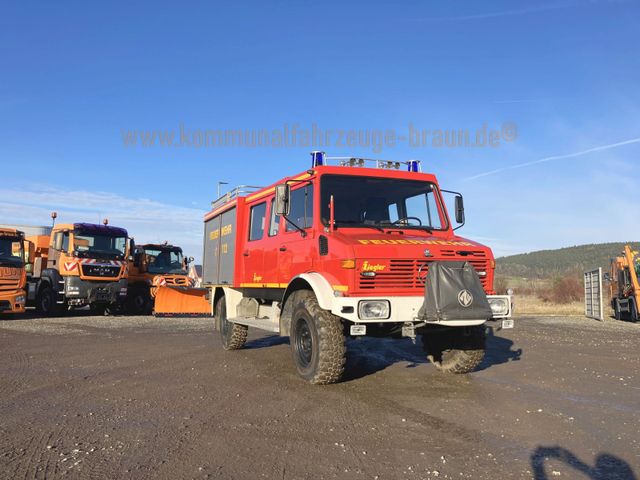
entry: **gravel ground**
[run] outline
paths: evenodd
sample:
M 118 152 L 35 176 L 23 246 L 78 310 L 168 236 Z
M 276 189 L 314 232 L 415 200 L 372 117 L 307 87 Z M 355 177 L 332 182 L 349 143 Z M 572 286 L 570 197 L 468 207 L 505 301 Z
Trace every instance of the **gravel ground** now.
M 348 376 L 343 383 L 324 387 L 305 384 L 294 372 L 287 339 L 252 330 L 246 350 L 224 352 L 208 318 L 103 317 L 76 316 L 53 319 L 28 318 L 0 321 L 0 479 L 83 478 L 364 479 L 507 479 L 635 479 L 640 469 L 640 347 L 640 325 L 611 321 L 603 323 L 581 318 L 517 318 L 515 330 L 495 332 L 490 338 L 487 358 L 476 373 L 454 377 L 439 373 L 410 341 L 367 339 L 349 342 Z

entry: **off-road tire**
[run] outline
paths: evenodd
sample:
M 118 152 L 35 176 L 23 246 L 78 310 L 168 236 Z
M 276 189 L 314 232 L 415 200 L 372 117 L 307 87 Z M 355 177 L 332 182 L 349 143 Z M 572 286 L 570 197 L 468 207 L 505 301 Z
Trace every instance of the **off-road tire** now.
M 295 292 L 291 300 L 293 304 L 290 337 L 290 342 L 294 364 L 299 375 L 310 383 L 315 384 L 329 384 L 338 382 L 344 373 L 346 358 L 345 338 L 341 319 L 325 310 L 321 309 L 313 292 L 306 290 Z
M 486 333 L 484 326 L 476 326 L 472 327 L 452 327 L 443 332 L 425 333 L 422 338 L 423 346 L 428 358 L 438 370 L 447 373 L 462 374 L 471 372 L 477 368 L 483 360 L 485 352 Z
M 236 324 L 228 321 L 226 313 L 226 302 L 224 297 L 221 297 L 216 304 L 215 315 L 216 325 L 221 337 L 223 348 L 226 350 L 237 350 L 242 348 L 246 342 L 248 331 L 248 327 L 244 325 Z
M 59 314 L 61 310 L 59 306 L 56 302 L 56 294 L 50 286 L 45 285 L 40 288 L 37 296 L 36 307 L 39 313 L 45 316 L 54 316 Z

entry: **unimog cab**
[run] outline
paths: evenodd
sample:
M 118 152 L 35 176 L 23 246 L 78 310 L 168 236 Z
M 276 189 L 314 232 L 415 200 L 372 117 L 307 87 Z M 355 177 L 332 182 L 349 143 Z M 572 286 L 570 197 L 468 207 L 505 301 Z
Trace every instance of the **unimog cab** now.
M 239 187 L 213 202 L 212 211 L 205 216 L 205 240 L 203 262 L 203 285 L 208 287 L 223 345 L 230 350 L 243 347 L 249 326 L 289 336 L 294 362 L 299 375 L 312 383 L 331 383 L 339 380 L 344 370 L 346 350 L 345 337 L 363 335 L 420 338 L 431 361 L 444 372 L 463 373 L 473 370 L 484 357 L 486 321 L 504 318 L 502 327 L 512 327 L 510 297 L 496 295 L 493 286 L 495 262 L 490 248 L 455 234 L 454 229 L 465 222 L 462 196 L 455 193 L 455 217 L 446 210 L 443 193 L 434 175 L 420 172 L 420 163 L 326 157 L 323 152 L 314 152 L 311 169 L 265 188 Z
M 188 275 L 188 265 L 191 258 L 185 258 L 181 247 L 166 243 L 160 244 L 154 244 L 134 245 L 132 249 L 132 255 L 129 262 L 129 271 L 127 301 L 127 310 L 134 314 L 148 314 L 152 312 L 158 288 L 163 286 L 174 287 L 193 287 L 193 281 Z

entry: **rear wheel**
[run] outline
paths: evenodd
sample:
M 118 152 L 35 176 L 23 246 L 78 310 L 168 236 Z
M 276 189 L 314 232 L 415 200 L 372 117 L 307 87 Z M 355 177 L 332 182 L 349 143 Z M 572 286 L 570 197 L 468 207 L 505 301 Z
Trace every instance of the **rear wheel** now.
M 346 356 L 345 340 L 342 323 L 340 318 L 320 308 L 314 294 L 308 290 L 295 293 L 291 326 L 290 341 L 294 362 L 299 375 L 312 384 L 327 384 L 334 383 L 340 380 L 344 371 Z
M 224 296 L 216 302 L 216 312 L 215 316 L 216 320 L 216 324 L 221 336 L 223 347 L 226 350 L 234 350 L 241 349 L 244 345 L 246 341 L 249 327 L 228 321 L 226 311 L 226 302 Z
M 422 336 L 423 346 L 428 358 L 438 370 L 448 373 L 462 374 L 471 372 L 480 365 L 484 357 L 486 334 L 483 325 L 470 327 L 451 327 L 446 330 L 429 333 L 428 329 Z

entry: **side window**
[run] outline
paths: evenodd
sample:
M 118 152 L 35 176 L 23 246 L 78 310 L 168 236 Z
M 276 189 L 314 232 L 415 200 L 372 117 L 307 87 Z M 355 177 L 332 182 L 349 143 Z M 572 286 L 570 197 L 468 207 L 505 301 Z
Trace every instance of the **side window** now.
M 290 215 L 287 217 L 299 227 L 304 229 L 312 226 L 313 222 L 313 185 L 307 185 L 307 186 L 291 191 L 290 205 Z M 294 231 L 297 229 L 287 221 L 286 231 Z
M 398 204 L 394 203 L 393 203 L 388 206 L 389 214 L 389 221 L 392 223 L 396 222 L 399 218 L 399 211 Z
M 263 202 L 250 208 L 250 222 L 249 241 L 262 239 L 263 235 L 265 226 L 266 206 L 266 202 Z
M 280 219 L 280 215 L 275 215 L 274 204 L 274 199 L 272 199 L 270 203 L 270 223 L 268 235 L 273 236 L 277 235 L 279 229 Z
M 438 229 L 442 228 L 439 212 L 433 192 L 430 192 L 426 194 L 421 194 L 405 199 L 406 213 L 406 217 L 418 217 L 422 222 L 423 226 L 431 227 Z
M 69 234 L 70 233 L 67 232 L 63 233 L 62 244 L 62 251 L 67 252 L 69 251 Z

